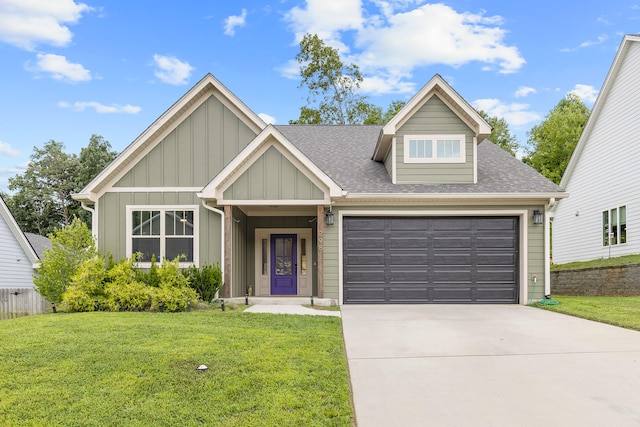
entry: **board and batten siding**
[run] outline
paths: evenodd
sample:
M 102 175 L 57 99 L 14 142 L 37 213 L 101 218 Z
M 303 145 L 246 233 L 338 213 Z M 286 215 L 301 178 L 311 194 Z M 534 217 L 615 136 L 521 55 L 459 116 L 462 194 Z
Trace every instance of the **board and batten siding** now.
M 98 220 L 98 239 L 100 249 L 105 253 L 111 253 L 116 261 L 126 258 L 126 238 L 127 234 L 126 225 L 126 207 L 132 205 L 166 205 L 170 206 L 199 205 L 199 265 L 223 263 L 221 255 L 220 215 L 210 211 L 201 206 L 201 201 L 195 193 L 185 192 L 115 192 L 104 194 L 99 201 L 100 214 Z
M 570 197 L 559 201 L 553 222 L 553 263 L 564 263 L 640 253 L 640 175 L 637 170 L 640 163 L 640 59 L 640 42 L 630 44 L 625 60 L 611 83 L 610 90 L 602 106 L 566 187 Z M 626 205 L 627 219 L 627 244 L 603 246 L 602 211 Z
M 116 187 L 204 187 L 257 135 L 231 111 L 212 95 L 200 106 L 184 120 L 115 184 Z
M 339 220 L 339 211 L 344 210 L 352 212 L 361 210 L 365 216 L 376 210 L 385 211 L 396 211 L 404 216 L 410 216 L 410 211 L 429 211 L 431 216 L 438 216 L 437 211 L 447 211 L 448 216 L 457 216 L 449 213 L 454 210 L 459 211 L 461 216 L 470 211 L 492 211 L 491 215 L 499 216 L 505 215 L 505 211 L 516 211 L 526 210 L 527 232 L 527 284 L 528 288 L 526 298 L 528 300 L 532 299 L 537 300 L 544 298 L 545 282 L 544 235 L 544 225 L 533 225 L 533 210 L 545 208 L 541 205 L 535 205 L 525 206 L 521 205 L 487 206 L 424 206 L 411 208 L 383 206 L 373 207 L 334 207 L 333 211 L 335 215 L 335 226 L 325 226 L 324 241 L 324 286 L 325 290 L 324 298 L 339 299 L 339 279 L 340 275 L 339 250 L 339 233 L 342 226 Z M 534 275 L 537 279 L 534 291 L 532 279 Z M 520 303 L 527 303 L 528 301 L 520 301 Z
M 475 133 L 435 94 L 405 123 L 399 129 L 396 134 L 396 175 L 397 183 L 431 183 L 435 184 L 450 183 L 474 183 L 474 153 L 473 144 Z M 442 135 L 444 134 L 466 135 L 465 148 L 466 161 L 462 163 L 404 163 L 404 135 Z
M 2 215 L 0 215 L 0 288 L 22 288 L 24 287 L 33 288 L 33 275 L 35 272 L 30 258 L 25 252 Z
M 324 192 L 319 188 L 282 154 L 273 145 L 253 163 L 224 193 L 224 199 L 231 200 L 324 200 Z

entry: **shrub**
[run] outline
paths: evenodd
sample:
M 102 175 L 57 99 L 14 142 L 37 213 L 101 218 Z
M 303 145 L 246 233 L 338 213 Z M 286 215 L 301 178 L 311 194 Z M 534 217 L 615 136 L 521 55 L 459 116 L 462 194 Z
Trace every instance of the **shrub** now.
M 123 310 L 128 311 L 138 310 L 142 311 L 149 308 L 152 300 L 153 293 L 151 288 L 141 282 L 134 281 L 126 283 L 116 283 L 114 282 L 107 284 L 106 288 L 108 297 L 106 303 L 108 308 L 113 311 Z
M 183 270 L 183 274 L 190 279 L 190 287 L 198 293 L 201 300 L 206 301 L 212 301 L 222 285 L 222 272 L 219 265 L 208 265 L 204 264 L 199 270 L 195 265 Z
M 162 266 L 158 271 L 158 275 L 160 279 L 160 284 L 159 288 L 153 290 L 153 298 L 151 310 L 159 310 L 159 305 L 161 301 L 164 310 L 173 312 L 186 310 L 188 301 L 196 302 L 198 298 L 197 292 L 189 287 L 189 278 L 181 273 L 179 267 L 179 258 L 172 261 L 164 260 Z
M 91 311 L 95 309 L 95 301 L 98 300 L 100 306 L 104 306 L 105 293 L 104 289 L 105 269 L 105 265 L 104 260 L 97 256 L 90 259 L 84 260 L 71 279 L 71 283 L 63 295 L 62 301 L 70 311 Z
M 37 272 L 34 276 L 34 284 L 38 292 L 50 302 L 58 303 L 62 301 L 63 295 L 73 276 L 83 261 L 95 257 L 98 253 L 92 235 L 86 224 L 75 218 L 69 226 L 57 230 L 51 235 L 52 247 L 46 250 Z

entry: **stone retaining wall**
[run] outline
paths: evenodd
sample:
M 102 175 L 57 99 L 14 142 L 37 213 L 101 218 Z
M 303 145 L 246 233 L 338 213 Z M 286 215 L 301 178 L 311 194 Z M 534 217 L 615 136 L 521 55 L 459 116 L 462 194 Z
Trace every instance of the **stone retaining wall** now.
M 552 295 L 592 296 L 640 296 L 640 264 L 633 264 L 620 266 L 561 270 L 551 270 L 551 291 Z

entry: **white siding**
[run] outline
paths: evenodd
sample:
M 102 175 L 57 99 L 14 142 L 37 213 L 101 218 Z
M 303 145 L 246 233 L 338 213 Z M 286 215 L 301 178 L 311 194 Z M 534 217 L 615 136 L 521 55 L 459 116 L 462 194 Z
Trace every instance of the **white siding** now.
M 16 239 L 3 216 L 0 215 L 0 288 L 12 288 L 33 287 L 33 278 L 34 270 L 31 261 Z
M 616 73 L 609 82 L 610 91 L 602 101 L 599 113 L 594 119 L 592 130 L 586 137 L 581 154 L 566 186 L 570 197 L 559 202 L 553 225 L 553 259 L 555 263 L 562 263 L 640 253 L 640 78 L 640 42 L 632 42 Z M 602 211 L 623 205 L 627 206 L 627 244 L 608 247 L 602 246 Z

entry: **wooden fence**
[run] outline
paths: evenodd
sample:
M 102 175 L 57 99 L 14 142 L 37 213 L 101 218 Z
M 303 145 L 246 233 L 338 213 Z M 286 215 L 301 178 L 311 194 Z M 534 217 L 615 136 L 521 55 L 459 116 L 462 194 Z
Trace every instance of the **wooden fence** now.
M 9 319 L 22 316 L 45 313 L 51 311 L 51 304 L 34 289 L 30 288 L 0 288 L 0 320 L 5 319 Z

